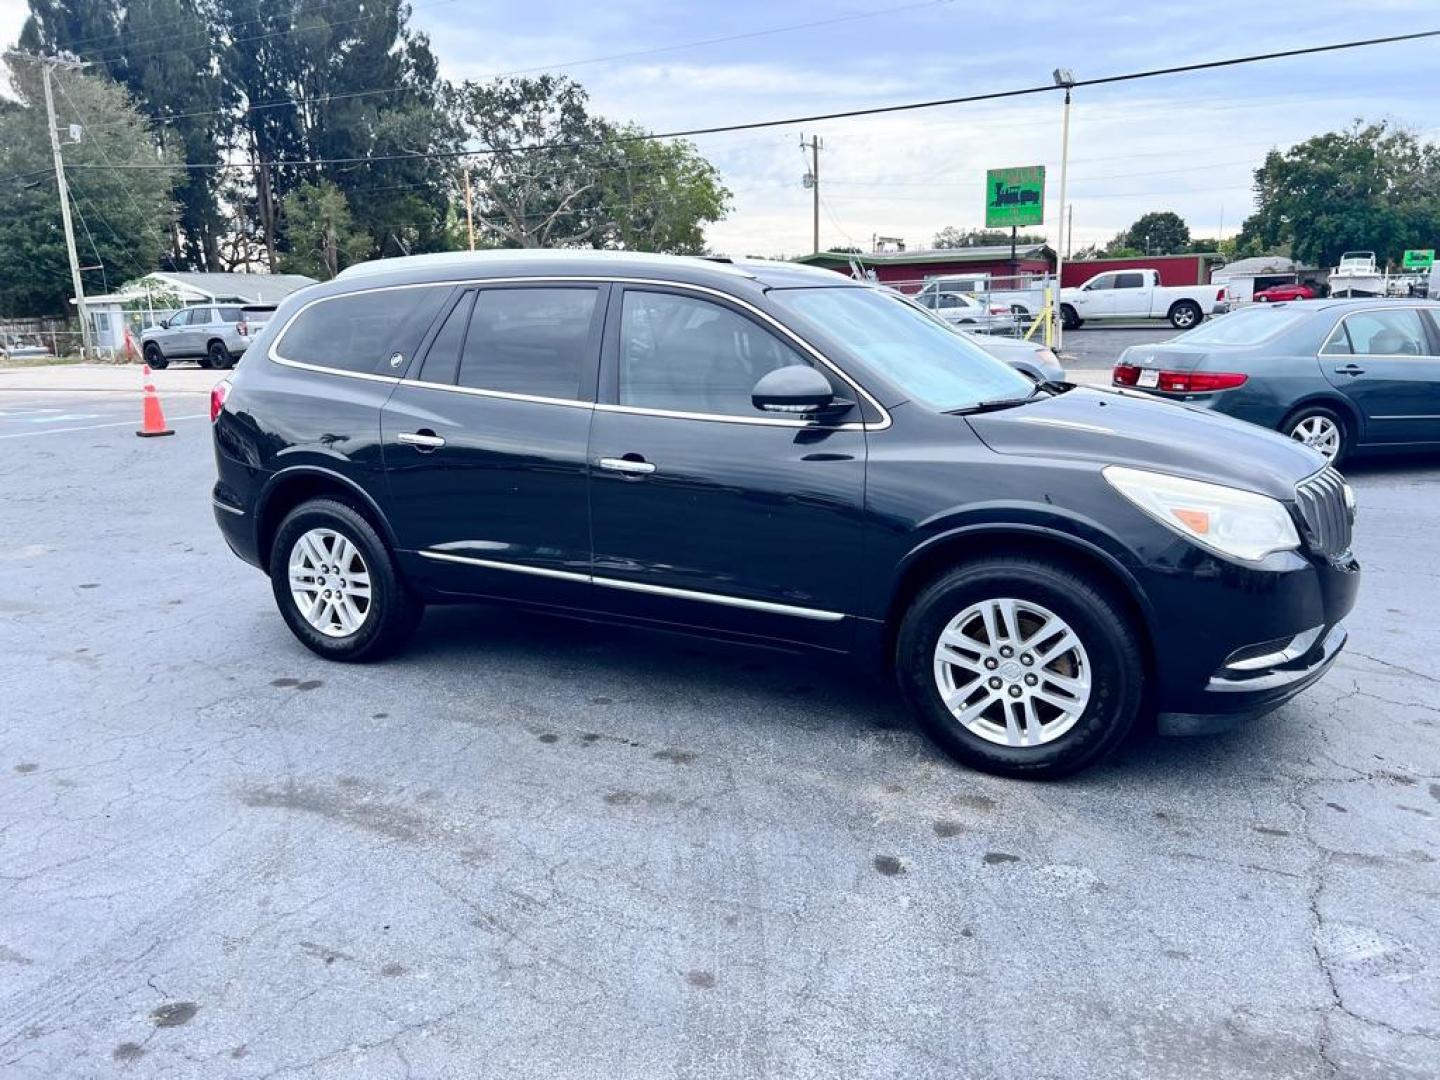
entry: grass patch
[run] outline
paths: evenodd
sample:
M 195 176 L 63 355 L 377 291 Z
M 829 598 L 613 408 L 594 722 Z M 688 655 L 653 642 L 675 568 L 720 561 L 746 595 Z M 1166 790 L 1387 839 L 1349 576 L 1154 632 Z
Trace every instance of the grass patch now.
M 13 368 L 28 368 L 78 364 L 84 362 L 80 356 L 65 356 L 15 357 L 11 358 L 0 356 L 0 369 Z

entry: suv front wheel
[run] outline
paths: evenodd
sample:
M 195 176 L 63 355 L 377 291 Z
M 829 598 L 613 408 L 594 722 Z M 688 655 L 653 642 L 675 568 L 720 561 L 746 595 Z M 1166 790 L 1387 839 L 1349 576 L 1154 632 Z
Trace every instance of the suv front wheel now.
M 275 537 L 270 558 L 272 588 L 280 612 L 297 639 L 325 659 L 356 662 L 379 659 L 401 646 L 418 626 L 424 607 L 402 582 L 387 547 L 370 523 L 350 506 L 327 498 L 302 503 L 285 517 Z
M 942 749 L 964 764 L 1004 776 L 1046 778 L 1068 775 L 1096 763 L 1121 743 L 1133 726 L 1140 710 L 1144 678 L 1143 656 L 1128 617 L 1103 589 L 1071 570 L 1032 558 L 983 560 L 957 567 L 934 582 L 917 596 L 902 624 L 897 645 L 900 684 L 921 726 Z

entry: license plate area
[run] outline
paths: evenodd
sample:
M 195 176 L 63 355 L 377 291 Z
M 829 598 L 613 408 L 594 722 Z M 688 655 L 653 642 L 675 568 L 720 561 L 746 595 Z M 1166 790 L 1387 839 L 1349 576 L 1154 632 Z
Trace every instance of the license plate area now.
M 1158 386 L 1159 376 L 1159 371 L 1154 369 L 1146 369 L 1139 373 L 1137 385 L 1141 387 L 1154 387 Z

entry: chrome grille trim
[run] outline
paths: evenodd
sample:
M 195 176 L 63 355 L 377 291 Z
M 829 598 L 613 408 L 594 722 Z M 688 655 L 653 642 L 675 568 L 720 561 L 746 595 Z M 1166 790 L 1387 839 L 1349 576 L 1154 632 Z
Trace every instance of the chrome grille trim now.
M 1328 557 L 1340 556 L 1350 551 L 1352 539 L 1352 524 L 1345 498 L 1345 480 L 1337 470 L 1329 466 L 1296 486 L 1296 504 L 1304 531 L 1304 538 L 1310 550 Z

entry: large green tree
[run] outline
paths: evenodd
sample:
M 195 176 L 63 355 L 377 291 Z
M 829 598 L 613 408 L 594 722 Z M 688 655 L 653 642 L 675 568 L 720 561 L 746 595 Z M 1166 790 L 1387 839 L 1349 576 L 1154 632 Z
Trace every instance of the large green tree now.
M 450 109 L 468 148 L 477 151 L 469 163 L 475 194 L 477 226 L 485 242 L 506 247 L 593 247 L 691 253 L 704 251 L 703 226 L 725 216 L 730 194 L 722 185 L 717 170 L 687 142 L 651 140 L 635 125 L 617 126 L 590 112 L 584 87 L 565 77 L 546 75 L 535 78 L 510 78 L 479 85 L 468 81 L 453 90 Z
M 21 33 L 21 46 L 45 54 L 72 53 L 89 62 L 92 72 L 107 75 L 129 88 L 137 108 L 153 121 L 154 138 L 162 150 L 189 164 L 176 195 L 181 209 L 172 226 L 170 250 L 163 262 L 173 268 L 220 269 L 219 240 L 224 226 L 215 194 L 221 176 L 211 167 L 220 161 L 229 120 L 223 107 L 228 99 L 219 71 L 209 24 L 209 0 L 47 0 L 30 0 L 31 14 Z M 71 116 L 61 102 L 60 122 L 84 122 L 85 118 Z
M 322 280 L 332 278 L 344 267 L 364 258 L 370 247 L 369 237 L 355 225 L 344 195 L 335 184 L 325 181 L 318 184 L 301 184 L 283 199 L 281 219 L 288 250 L 281 258 L 280 267 L 284 272 L 308 275 Z
M 1153 211 L 1142 215 L 1127 229 L 1115 237 L 1110 246 L 1112 255 L 1127 252 L 1143 255 L 1165 255 L 1186 253 L 1190 250 L 1191 236 L 1189 227 L 1180 215 L 1172 211 Z
M 1440 239 L 1440 145 L 1423 142 L 1412 133 L 1385 122 L 1364 125 L 1358 121 L 1348 129 L 1317 136 L 1283 151 L 1271 151 L 1255 174 L 1256 212 L 1245 221 L 1239 240 L 1243 251 L 1258 253 L 1287 248 L 1295 259 L 1321 267 L 1333 267 L 1345 250 L 1374 250 L 1383 262 L 1396 260 L 1406 247 L 1434 247 Z
M 81 140 L 63 146 L 81 265 L 87 293 L 115 288 L 128 279 L 152 271 L 169 244 L 168 232 L 175 208 L 172 195 L 179 168 L 159 168 L 152 132 L 123 87 L 108 79 L 60 69 L 53 76 L 57 110 L 85 118 Z M 14 101 L 0 111 L 0 304 L 0 312 L 18 315 L 73 315 L 71 283 L 38 64 L 20 60 L 11 63 Z

